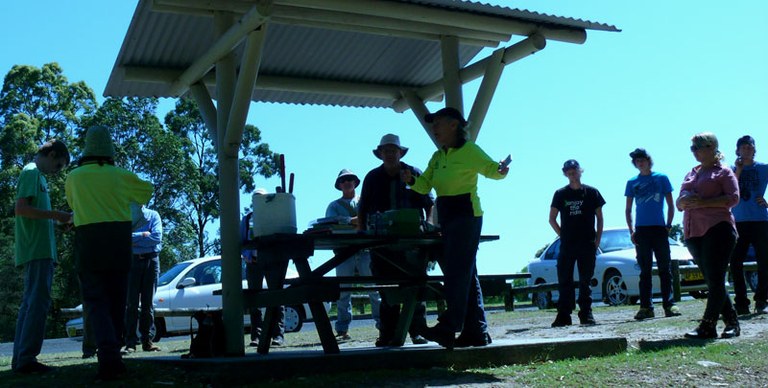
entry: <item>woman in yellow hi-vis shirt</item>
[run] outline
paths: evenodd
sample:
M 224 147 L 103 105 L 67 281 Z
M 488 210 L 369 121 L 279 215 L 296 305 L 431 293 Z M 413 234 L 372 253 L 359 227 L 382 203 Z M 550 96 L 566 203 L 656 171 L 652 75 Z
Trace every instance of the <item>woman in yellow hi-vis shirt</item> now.
M 482 211 L 477 193 L 478 174 L 493 179 L 503 179 L 509 170 L 507 166 L 490 158 L 482 149 L 469 139 L 466 121 L 458 110 L 448 107 L 425 116 L 425 121 L 431 124 L 434 137 L 440 148 L 433 155 L 424 173 L 415 179 L 407 169 L 402 172 L 403 181 L 409 184 L 414 191 L 425 194 L 434 188 L 437 194 L 437 212 L 444 243 L 443 254 L 438 260 L 445 278 L 445 294 L 447 309 L 438 319 L 438 324 L 426 330 L 424 337 L 447 348 L 489 345 L 491 341 L 484 312 L 481 289 L 476 268 L 476 256 L 482 225 Z M 459 338 L 455 337 L 455 332 L 460 332 Z

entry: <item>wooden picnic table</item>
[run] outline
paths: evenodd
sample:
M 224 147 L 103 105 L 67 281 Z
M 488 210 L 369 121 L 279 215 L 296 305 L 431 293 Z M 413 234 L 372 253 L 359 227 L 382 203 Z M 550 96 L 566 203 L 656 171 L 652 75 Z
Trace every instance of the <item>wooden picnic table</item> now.
M 249 308 L 266 307 L 263 327 L 268 328 L 277 320 L 279 306 L 308 303 L 323 348 L 326 355 L 340 352 L 323 302 L 338 300 L 340 292 L 366 288 L 385 289 L 396 303 L 404 303 L 395 334 L 394 343 L 403 345 L 417 304 L 435 294 L 441 294 L 440 277 L 427 276 L 424 265 L 417 269 L 404 263 L 391 262 L 403 272 L 395 277 L 329 277 L 325 275 L 349 258 L 362 250 L 383 247 L 396 250 L 421 250 L 426 261 L 440 253 L 442 238 L 438 233 L 407 236 L 354 234 L 277 234 L 255 238 L 245 243 L 244 248 L 256 249 L 260 252 L 272 251 L 263 256 L 293 261 L 299 276 L 286 282 L 284 273 L 280 285 L 271 284 L 267 290 L 244 290 L 244 305 Z M 312 270 L 308 259 L 314 255 L 315 250 L 333 250 L 334 256 Z M 264 329 L 259 342 L 258 353 L 267 355 L 270 345 L 270 330 Z M 498 240 L 499 236 L 481 236 L 480 242 Z

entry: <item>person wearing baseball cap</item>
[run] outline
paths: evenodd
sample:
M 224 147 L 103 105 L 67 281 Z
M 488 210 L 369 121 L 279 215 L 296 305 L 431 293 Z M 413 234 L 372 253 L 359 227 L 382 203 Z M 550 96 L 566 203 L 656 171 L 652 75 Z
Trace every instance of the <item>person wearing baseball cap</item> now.
M 456 347 L 485 346 L 491 343 L 482 300 L 482 292 L 477 272 L 476 257 L 482 226 L 483 212 L 477 192 L 478 175 L 497 180 L 505 178 L 509 169 L 506 164 L 495 161 L 471 140 L 466 121 L 460 111 L 452 107 L 446 107 L 424 117 L 424 121 L 430 124 L 433 137 L 439 148 L 432 156 L 424 173 L 420 176 L 414 176 L 411 171 L 403 170 L 402 179 L 416 192 L 426 194 L 434 188 L 437 194 L 437 211 L 443 242 L 443 251 L 438 261 L 445 278 L 444 285 L 447 309 L 438 317 L 438 324 L 425 330 L 424 337 L 449 349 Z
M 342 196 L 329 204 L 326 210 L 326 217 L 335 218 L 341 224 L 358 225 L 358 203 L 359 199 L 356 195 L 356 189 L 361 182 L 355 173 L 348 169 L 341 169 L 335 181 L 334 187 L 342 192 Z M 366 249 L 352 256 L 336 267 L 336 276 L 340 277 L 365 276 L 372 276 L 370 254 Z M 339 342 L 347 341 L 351 339 L 348 332 L 349 326 L 352 320 L 351 292 L 341 292 L 337 305 L 337 319 L 335 323 L 336 337 Z M 377 291 L 371 291 L 369 295 L 372 311 L 372 316 L 378 329 L 380 326 L 380 311 L 381 297 Z
M 640 292 L 640 308 L 634 318 L 638 321 L 655 317 L 652 299 L 653 294 L 652 273 L 655 255 L 660 283 L 662 305 L 666 317 L 680 316 L 679 308 L 674 304 L 672 293 L 672 280 L 669 233 L 674 215 L 674 209 L 671 183 L 666 175 L 652 171 L 653 160 L 644 148 L 637 148 L 629 154 L 634 167 L 639 170 L 639 174 L 628 181 L 625 190 L 626 203 L 625 216 L 632 240 L 635 244 L 637 261 L 640 268 L 639 288 Z M 633 224 L 632 210 L 633 203 L 636 203 L 636 219 Z M 667 207 L 666 218 L 664 214 L 665 202 Z
M 383 136 L 373 154 L 382 161 L 381 165 L 368 172 L 363 180 L 359 204 L 357 229 L 363 231 L 368 229 L 368 220 L 375 214 L 397 209 L 417 209 L 421 219 L 425 220 L 429 217 L 433 202 L 430 196 L 416 192 L 400 180 L 400 170 L 407 170 L 418 174 L 418 170 L 400 160 L 408 153 L 408 148 L 402 145 L 398 136 L 390 133 Z M 391 263 L 402 262 L 420 266 L 426 263 L 420 255 L 395 249 L 383 248 L 371 249 L 371 270 L 374 276 L 395 277 L 404 275 L 402 269 Z M 386 292 L 381 292 L 379 337 L 374 344 L 378 347 L 403 345 L 394 337 L 400 315 L 400 304 L 393 302 Z M 413 344 L 424 344 L 428 341 L 421 334 L 426 326 L 426 305 L 420 302 L 416 307 L 411 324 L 408 330 Z
M 583 170 L 576 159 L 570 159 L 563 163 L 562 171 L 570 183 L 554 192 L 549 215 L 549 224 L 560 237 L 560 254 L 557 260 L 558 290 L 560 297 L 558 304 L 557 315 L 551 327 L 564 327 L 572 324 L 571 314 L 575 306 L 574 267 L 578 266 L 579 280 L 578 317 L 582 325 L 595 325 L 595 320 L 592 313 L 592 302 L 590 282 L 594 275 L 596 256 L 596 250 L 599 246 L 603 229 L 603 221 L 602 206 L 606 203 L 598 190 L 581 182 Z M 558 224 L 558 213 L 561 217 Z
M 738 234 L 737 242 L 730 259 L 730 273 L 733 280 L 735 309 L 739 315 L 750 314 L 750 302 L 747 296 L 747 288 L 744 274 L 743 265 L 750 245 L 754 248 L 755 256 L 758 266 L 757 287 L 753 297 L 755 304 L 754 312 L 758 314 L 768 314 L 768 205 L 764 197 L 768 180 L 768 165 L 755 160 L 755 141 L 749 134 L 737 139 L 736 150 L 737 159 L 733 168 L 739 184 L 740 201 L 732 210 Z

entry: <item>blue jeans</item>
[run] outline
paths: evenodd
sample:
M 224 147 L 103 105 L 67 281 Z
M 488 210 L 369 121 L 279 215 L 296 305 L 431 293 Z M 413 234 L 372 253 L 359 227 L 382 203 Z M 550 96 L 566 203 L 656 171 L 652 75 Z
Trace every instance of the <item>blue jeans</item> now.
M 444 290 L 446 301 L 446 309 L 438 319 L 440 326 L 453 333 L 460 332 L 472 337 L 479 337 L 487 332 L 487 323 L 484 312 L 483 298 L 476 267 L 476 257 L 482 225 L 482 217 L 466 216 L 456 216 L 441 224 L 443 240 L 443 253 L 438 262 L 444 275 Z
M 372 276 L 370 265 L 371 261 L 369 252 L 365 251 L 354 255 L 336 267 L 336 276 Z M 337 302 L 337 319 L 335 323 L 335 329 L 337 333 L 342 332 L 347 332 L 352 318 L 352 313 L 351 292 L 341 292 L 339 300 Z M 369 292 L 369 296 L 372 309 L 372 317 L 376 323 L 376 327 L 380 328 L 380 308 L 381 298 L 378 292 Z
M 274 260 L 268 259 L 269 252 L 268 250 L 259 251 L 259 256 L 256 262 L 246 264 L 246 278 L 249 290 L 262 290 L 265 278 L 269 288 L 282 287 L 282 278 L 286 272 L 287 267 L 289 263 L 289 259 L 279 260 Z M 264 324 L 261 310 L 257 308 L 250 308 L 251 332 L 251 341 L 256 341 L 261 334 Z M 277 310 L 277 320 L 275 325 L 271 328 L 270 332 L 271 338 L 280 338 L 284 337 L 285 307 L 281 305 Z
M 137 336 L 137 324 L 141 339 L 142 344 L 147 343 L 151 343 L 155 333 L 154 320 L 154 307 L 153 300 L 156 290 L 159 273 L 159 261 L 157 255 L 153 258 L 143 258 L 138 255 L 133 255 L 131 269 L 129 274 L 126 319 L 126 347 L 135 347 L 139 339 Z M 139 306 L 141 309 L 139 315 Z
M 588 241 L 577 244 L 562 245 L 560 255 L 557 260 L 557 266 L 559 298 L 557 310 L 559 314 L 570 315 L 575 307 L 575 295 L 573 273 L 574 275 L 574 267 L 578 264 L 579 282 L 579 294 L 578 301 L 580 312 L 586 313 L 591 312 L 592 301 L 590 283 L 594 275 L 595 264 L 596 260 L 596 247 L 594 241 Z
M 753 298 L 757 305 L 765 305 L 768 299 L 768 222 L 762 221 L 757 221 L 753 222 L 737 222 L 738 239 L 730 259 L 730 270 L 733 281 L 735 305 L 739 306 L 748 307 L 750 303 L 747 297 L 747 288 L 743 268 L 744 261 L 747 255 L 748 249 L 750 244 L 754 247 L 758 269 L 758 284 Z
M 45 326 L 48 312 L 51 302 L 51 291 L 54 267 L 53 259 L 37 259 L 25 263 L 23 267 L 24 288 L 16 325 L 12 361 L 12 369 L 17 369 L 36 361 L 36 357 L 40 353 L 45 335 Z
M 672 283 L 670 249 L 667 230 L 665 226 L 637 226 L 635 233 L 637 260 L 640 270 L 639 288 L 640 294 L 640 306 L 643 308 L 653 308 L 652 297 L 652 272 L 653 258 L 655 254 L 660 283 L 662 302 L 664 308 L 671 307 L 674 303 L 672 299 Z
M 722 222 L 710 228 L 702 237 L 694 237 L 687 239 L 687 247 L 702 272 L 709 291 L 703 318 L 709 320 L 716 321 L 722 312 L 725 316 L 735 316 L 735 311 L 725 286 L 726 274 L 729 264 L 729 259 L 736 241 L 736 232 L 728 222 Z

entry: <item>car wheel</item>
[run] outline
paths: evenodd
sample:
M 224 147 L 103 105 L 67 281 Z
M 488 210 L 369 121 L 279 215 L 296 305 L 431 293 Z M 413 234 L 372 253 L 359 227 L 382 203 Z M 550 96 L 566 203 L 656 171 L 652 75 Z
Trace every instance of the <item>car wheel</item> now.
M 165 319 L 158 317 L 156 317 L 154 321 L 155 330 L 153 339 L 151 340 L 154 342 L 158 342 L 165 336 L 167 336 L 166 333 Z
M 627 304 L 629 301 L 629 296 L 626 283 L 623 278 L 620 272 L 612 268 L 611 270 L 607 271 L 603 283 L 602 292 L 604 300 L 610 305 L 614 306 Z
M 757 272 L 754 272 L 750 271 L 745 273 L 746 281 L 750 288 L 752 292 L 756 292 L 758 283 L 758 279 Z
M 286 306 L 285 309 L 284 321 L 285 327 L 285 332 L 296 332 L 300 331 L 303 325 L 304 317 L 304 312 L 302 308 L 297 306 Z
M 537 307 L 541 310 L 549 309 L 553 307 L 552 296 L 551 291 L 544 291 L 540 292 L 534 292 L 532 295 L 532 304 Z M 536 284 L 541 284 L 546 283 L 543 281 L 537 281 Z

